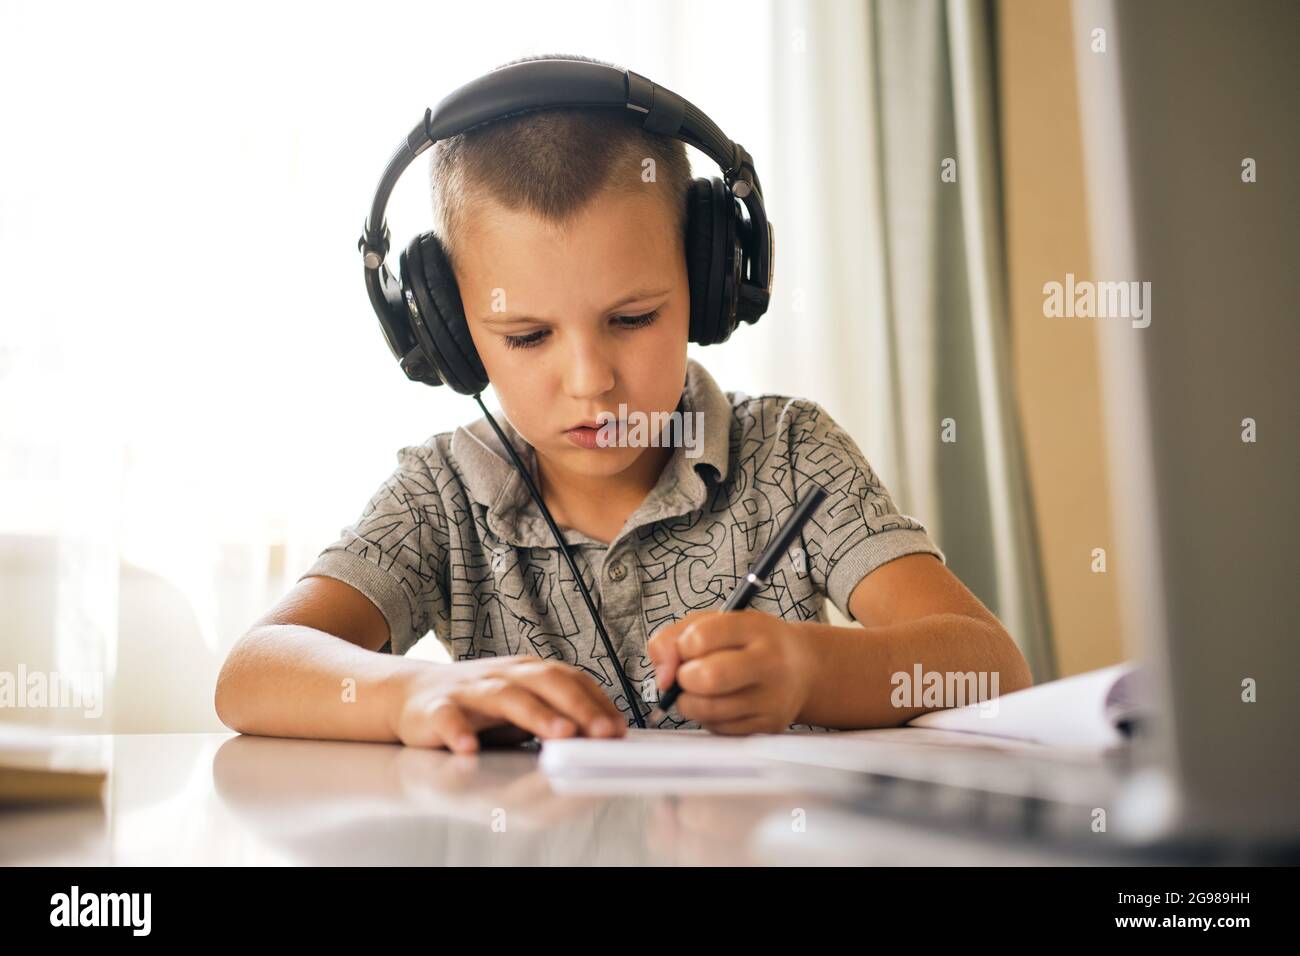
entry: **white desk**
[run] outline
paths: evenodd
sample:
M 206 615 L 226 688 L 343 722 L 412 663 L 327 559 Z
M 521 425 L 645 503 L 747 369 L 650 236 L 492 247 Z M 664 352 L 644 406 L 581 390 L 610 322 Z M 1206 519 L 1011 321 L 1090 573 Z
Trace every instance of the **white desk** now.
M 110 736 L 103 740 L 113 763 L 102 806 L 0 811 L 0 865 L 133 865 L 430 864 L 434 865 L 1065 864 L 1102 861 L 1073 859 L 1057 849 L 980 836 L 956 836 L 841 808 L 827 792 L 813 793 L 795 775 L 788 790 L 764 793 L 573 796 L 556 794 L 539 771 L 534 749 L 486 750 L 475 756 L 383 744 L 278 739 L 215 733 Z M 802 809 L 803 830 L 791 824 Z

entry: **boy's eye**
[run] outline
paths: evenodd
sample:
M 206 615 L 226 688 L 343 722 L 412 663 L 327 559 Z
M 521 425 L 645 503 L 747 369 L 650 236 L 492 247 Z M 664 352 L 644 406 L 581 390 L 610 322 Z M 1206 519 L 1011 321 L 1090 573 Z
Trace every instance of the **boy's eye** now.
M 540 330 L 521 336 L 507 335 L 503 337 L 508 348 L 529 348 L 540 344 L 548 333 L 548 330 Z M 648 325 L 655 321 L 660 314 L 659 309 L 646 314 L 634 316 L 616 316 L 612 319 L 623 328 L 628 329 L 640 328 Z
M 541 339 L 545 335 L 545 330 L 540 330 L 524 336 L 520 336 L 504 335 L 505 344 L 510 348 L 524 348 L 531 347 L 540 343 Z

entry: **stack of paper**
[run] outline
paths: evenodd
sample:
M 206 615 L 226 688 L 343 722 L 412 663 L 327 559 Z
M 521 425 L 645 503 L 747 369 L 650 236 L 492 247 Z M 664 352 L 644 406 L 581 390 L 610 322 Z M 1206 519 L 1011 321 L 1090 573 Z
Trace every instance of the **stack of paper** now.
M 1063 749 L 1099 752 L 1122 746 L 1126 741 L 1125 728 L 1136 721 L 1143 711 L 1140 688 L 1133 685 L 1138 674 L 1134 664 L 1125 663 L 1035 686 L 1001 696 L 993 700 L 925 714 L 910 721 L 907 726 L 946 730 L 1036 742 Z
M 1142 714 L 1144 703 L 1133 664 L 1123 664 L 1010 693 L 990 702 L 931 712 L 898 727 L 825 733 L 805 731 L 741 736 L 716 735 L 707 730 L 630 729 L 625 738 L 568 738 L 543 741 L 539 765 L 557 791 L 645 791 L 659 788 L 676 792 L 768 790 L 790 788 L 789 762 L 827 763 L 866 769 L 867 756 L 883 764 L 908 761 L 934 767 L 936 747 L 946 748 L 956 759 L 980 752 L 1031 756 L 1041 748 L 1063 757 L 1098 754 L 1126 742 L 1124 727 Z
M 556 790 L 609 791 L 646 791 L 667 787 L 676 792 L 723 792 L 776 790 L 789 787 L 789 781 L 781 782 L 779 767 L 746 746 L 747 737 L 718 735 L 702 729 L 685 730 L 629 728 L 624 738 L 566 738 L 545 740 L 542 744 L 539 766 Z
M 58 736 L 45 729 L 15 724 L 0 724 L 0 805 L 69 803 L 100 801 L 108 763 L 98 742 Z

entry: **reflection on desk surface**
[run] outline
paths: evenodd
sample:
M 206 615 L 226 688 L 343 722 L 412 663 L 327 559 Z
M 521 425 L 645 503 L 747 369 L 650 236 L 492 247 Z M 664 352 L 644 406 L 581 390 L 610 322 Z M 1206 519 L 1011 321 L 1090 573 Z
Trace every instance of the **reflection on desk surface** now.
M 487 749 L 471 756 L 391 744 L 286 739 L 225 734 L 112 735 L 110 775 L 103 804 L 80 808 L 11 810 L 0 815 L 0 863 L 7 865 L 506 865 L 1002 864 L 1070 862 L 1053 849 L 933 833 L 919 826 L 846 811 L 829 791 L 819 790 L 792 776 L 788 789 L 760 792 L 576 794 L 555 792 L 539 769 L 537 744 Z

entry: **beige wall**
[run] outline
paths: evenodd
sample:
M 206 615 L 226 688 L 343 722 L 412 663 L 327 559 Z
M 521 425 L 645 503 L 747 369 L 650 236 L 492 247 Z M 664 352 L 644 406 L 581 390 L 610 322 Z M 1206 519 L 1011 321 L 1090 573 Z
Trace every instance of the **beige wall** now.
M 1112 556 L 1112 523 L 1106 476 L 1095 325 L 1085 320 L 1044 318 L 1042 284 L 1071 272 L 1081 279 L 1091 273 L 1069 0 L 1000 0 L 997 7 L 1004 186 L 1014 365 L 1046 577 L 1047 594 L 1061 676 L 1113 664 L 1123 657 L 1114 574 L 1092 572 L 1092 549 L 1103 548 Z

